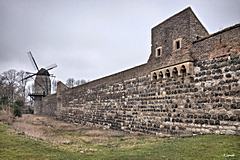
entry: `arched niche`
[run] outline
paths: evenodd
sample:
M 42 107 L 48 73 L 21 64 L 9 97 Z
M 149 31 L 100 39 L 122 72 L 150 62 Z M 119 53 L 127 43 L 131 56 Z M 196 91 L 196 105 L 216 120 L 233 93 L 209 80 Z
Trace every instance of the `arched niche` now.
M 186 77 L 187 73 L 187 71 L 185 65 L 182 65 L 180 71 L 182 77 Z
M 163 77 L 164 77 L 162 71 L 160 71 L 159 74 L 159 80 L 162 81 Z
M 169 70 L 167 69 L 165 73 L 165 77 L 168 79 L 169 79 L 171 75 Z
M 176 79 L 178 78 L 178 71 L 176 67 L 174 67 L 172 71 L 172 76 L 175 80 Z
M 156 81 L 157 79 L 157 73 L 154 72 L 152 75 L 152 80 Z

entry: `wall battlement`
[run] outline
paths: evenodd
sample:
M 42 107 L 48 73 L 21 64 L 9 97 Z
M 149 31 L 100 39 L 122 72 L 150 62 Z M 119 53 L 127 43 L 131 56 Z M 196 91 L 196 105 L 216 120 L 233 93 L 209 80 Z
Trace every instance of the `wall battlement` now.
M 130 132 L 136 132 L 156 134 L 191 134 L 195 133 L 240 134 L 240 25 L 238 24 L 211 35 L 210 36 L 190 8 L 187 8 L 158 25 L 152 29 L 152 47 L 150 56 L 147 63 L 122 72 L 117 73 L 73 88 L 68 88 L 59 81 L 56 95 L 47 96 L 43 98 L 42 114 L 48 114 L 57 116 L 58 118 L 69 122 L 100 126 Z

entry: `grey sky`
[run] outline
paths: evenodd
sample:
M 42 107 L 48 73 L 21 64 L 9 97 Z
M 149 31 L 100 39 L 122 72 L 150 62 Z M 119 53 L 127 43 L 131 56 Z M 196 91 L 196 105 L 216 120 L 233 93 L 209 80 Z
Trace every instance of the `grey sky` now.
M 13 69 L 30 71 L 34 70 L 27 56 L 27 51 L 31 50 L 40 68 L 57 62 L 58 67 L 50 72 L 55 74 L 59 80 L 66 81 L 67 78 L 83 79 L 92 80 L 106 76 L 146 62 L 150 53 L 150 32 L 152 27 L 187 7 L 191 6 L 193 10 L 208 31 L 212 33 L 240 22 L 240 0 L 183 0 L 179 1 L 167 0 L 102 0 L 50 0 L 0 0 L 0 73 L 9 69 Z

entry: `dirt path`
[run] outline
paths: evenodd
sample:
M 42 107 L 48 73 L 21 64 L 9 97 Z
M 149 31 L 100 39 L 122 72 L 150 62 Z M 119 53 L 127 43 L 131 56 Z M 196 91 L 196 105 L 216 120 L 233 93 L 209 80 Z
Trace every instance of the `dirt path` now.
M 108 148 L 119 146 L 120 142 L 127 142 L 120 144 L 126 146 L 135 146 L 135 140 L 140 137 L 133 134 L 128 134 L 124 132 L 112 130 L 107 130 L 99 128 L 77 125 L 60 121 L 57 120 L 51 117 L 35 115 L 31 115 L 27 114 L 29 115 L 24 115 L 20 118 L 15 119 L 11 126 L 13 132 L 17 132 L 19 134 L 25 135 L 31 138 L 45 141 L 50 143 L 54 145 L 59 148 L 70 150 L 74 152 L 86 153 L 90 153 L 95 152 L 99 150 L 98 146 L 102 146 Z
M 24 115 L 20 118 L 18 118 L 13 122 L 12 127 L 18 134 L 23 134 L 33 138 L 40 139 L 46 141 L 48 141 L 55 144 L 70 144 L 77 141 L 82 141 L 86 143 L 100 143 L 106 140 L 108 140 L 114 137 L 123 137 L 123 135 L 126 139 L 128 137 L 126 133 L 117 131 L 110 130 L 106 130 L 99 128 L 95 128 L 67 123 L 60 121 L 57 120 L 51 117 L 35 115 L 25 114 L 27 115 Z
M 51 117 L 35 115 L 26 114 L 21 117 L 14 119 L 13 123 L 9 124 L 10 128 L 9 131 L 34 139 L 38 140 L 42 140 L 50 145 L 62 150 L 65 150 L 73 152 L 77 152 L 83 154 L 91 154 L 95 152 L 101 153 L 108 152 L 113 149 L 130 149 L 136 147 L 140 147 L 147 143 L 155 143 L 157 139 L 154 137 L 148 137 L 146 141 L 142 136 L 138 136 L 135 134 L 128 134 L 124 132 L 112 130 L 108 129 L 108 130 L 100 128 L 77 125 L 70 123 L 66 123 L 55 119 Z

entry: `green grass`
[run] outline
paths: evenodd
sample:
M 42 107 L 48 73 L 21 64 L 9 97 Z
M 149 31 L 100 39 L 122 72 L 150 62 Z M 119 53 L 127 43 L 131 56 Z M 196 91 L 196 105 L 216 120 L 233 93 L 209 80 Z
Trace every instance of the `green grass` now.
M 8 126 L 0 124 L 0 159 L 3 160 L 40 160 L 57 159 L 55 160 L 79 159 L 79 155 L 73 153 L 68 151 L 60 150 L 50 144 L 44 142 L 31 139 L 28 138 L 21 135 L 17 135 L 13 133 L 7 132 Z
M 70 144 L 62 144 L 55 145 L 43 141 L 31 139 L 22 135 L 18 135 L 9 131 L 7 126 L 0 123 L 0 159 L 5 160 L 17 160 L 21 159 L 28 160 L 61 160 L 90 159 L 101 160 L 105 160 L 109 159 L 114 160 L 157 160 L 193 160 L 240 160 L 240 136 L 212 135 L 208 135 L 185 138 L 159 138 L 152 136 L 146 136 L 128 137 L 122 136 L 110 137 L 110 138 L 95 142 L 91 137 L 87 137 L 91 140 L 87 141 L 81 135 L 82 133 L 61 132 L 61 134 L 75 138 L 75 140 Z M 84 153 L 80 151 L 84 149 Z M 234 155 L 233 157 L 226 155 Z

